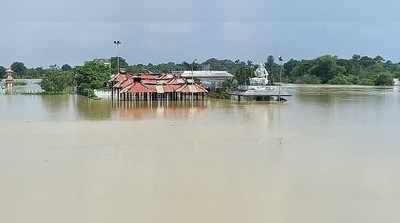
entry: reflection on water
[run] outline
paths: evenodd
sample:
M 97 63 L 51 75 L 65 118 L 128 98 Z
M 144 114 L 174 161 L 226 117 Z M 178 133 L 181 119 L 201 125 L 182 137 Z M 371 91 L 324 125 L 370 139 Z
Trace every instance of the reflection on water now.
M 116 120 L 139 119 L 148 119 L 160 117 L 171 118 L 188 118 L 196 113 L 205 112 L 208 105 L 214 106 L 225 102 L 211 101 L 192 101 L 152 102 L 112 102 L 108 100 L 91 100 L 81 96 L 59 95 L 28 96 L 18 95 L 0 97 L 0 111 L 8 114 L 5 116 L 0 116 L 0 120 L 62 120 L 66 121 L 77 120 Z
M 116 112 L 115 116 L 124 119 L 143 119 L 159 117 L 172 118 L 187 118 L 191 116 L 196 113 L 205 112 L 207 107 L 207 101 L 159 101 L 155 102 L 117 102 L 113 104 L 113 107 Z
M 82 119 L 97 120 L 111 119 L 112 107 L 108 101 L 96 100 L 91 100 L 84 97 L 78 97 L 80 96 L 76 97 L 74 101 L 76 106 L 76 110 L 78 111 L 79 117 L 84 118 Z
M 211 100 L 200 102 L 112 103 L 106 100 L 91 100 L 77 96 L 0 96 L 0 198 L 0 222 L 22 223 L 27 222 L 100 222 L 161 222 L 172 223 L 195 222 L 241 223 L 246 222 L 309 223 L 332 222 L 399 222 L 397 207 L 400 199 L 400 185 L 398 137 L 399 131 L 400 97 L 398 89 L 340 87 L 288 86 L 293 95 L 286 104 L 271 104 L 260 102 L 244 102 Z

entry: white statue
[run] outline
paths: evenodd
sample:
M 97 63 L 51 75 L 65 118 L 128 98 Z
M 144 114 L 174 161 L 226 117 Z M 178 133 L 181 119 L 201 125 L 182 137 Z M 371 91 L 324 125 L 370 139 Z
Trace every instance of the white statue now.
M 258 68 L 257 68 L 255 72 L 255 76 L 261 78 L 268 78 L 269 75 L 268 72 L 262 63 L 261 62 Z
M 261 62 L 258 68 L 257 68 L 255 72 L 255 76 L 254 78 L 250 78 L 250 85 L 259 86 L 264 86 L 268 85 L 269 81 L 268 80 L 269 73 L 268 72 L 262 63 Z

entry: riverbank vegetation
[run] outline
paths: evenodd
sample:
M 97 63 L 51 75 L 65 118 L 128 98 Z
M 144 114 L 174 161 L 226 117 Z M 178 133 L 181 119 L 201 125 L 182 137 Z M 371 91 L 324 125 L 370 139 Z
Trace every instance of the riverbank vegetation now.
M 91 62 L 86 62 L 83 66 L 79 66 L 74 69 L 77 91 L 78 94 L 93 98 L 95 97 L 94 90 L 99 89 L 106 87 L 107 82 L 111 76 L 111 72 L 110 68 L 107 64 L 101 63 L 94 61 L 89 61 Z
M 380 56 L 373 57 L 355 55 L 348 59 L 339 58 L 336 56 L 326 55 L 313 59 L 307 59 L 301 60 L 291 59 L 282 64 L 278 64 L 273 56 L 268 56 L 264 64 L 270 75 L 271 82 L 278 82 L 280 72 L 282 72 L 282 82 L 301 84 L 308 84 L 373 85 L 378 86 L 389 85 L 393 85 L 393 78 L 400 78 L 400 63 L 395 63 Z M 75 91 L 79 94 L 94 98 L 94 90 L 104 88 L 112 73 L 116 73 L 117 69 L 117 57 L 109 59 L 97 59 L 83 63 L 83 65 L 74 67 L 67 64 L 60 66 L 56 65 L 52 65 L 47 68 L 38 67 L 34 68 L 28 68 L 21 62 L 16 62 L 11 65 L 15 79 L 43 79 L 41 86 L 46 92 L 61 93 L 70 93 Z M 234 80 L 225 83 L 226 88 L 231 89 L 239 85 L 243 85 L 248 84 L 249 78 L 254 76 L 254 72 L 259 65 L 252 61 L 231 60 L 227 59 L 221 60 L 213 58 L 207 60 L 201 63 L 190 63 L 186 62 L 178 63 L 171 62 L 156 64 L 129 64 L 124 58 L 120 58 L 119 63 L 122 70 L 134 73 L 140 72 L 148 70 L 157 73 L 188 70 L 225 70 L 231 73 L 235 76 Z M 6 70 L 5 67 L 0 66 L 0 78 L 4 78 Z M 219 96 L 224 97 L 221 93 Z
M 74 68 L 60 69 L 54 69 L 47 71 L 44 75 L 42 80 L 40 84 L 41 88 L 47 93 L 62 94 L 62 93 L 66 94 L 75 92 L 81 95 L 83 95 L 91 98 L 95 97 L 94 93 L 94 89 L 104 88 L 106 83 L 109 79 L 111 75 L 109 66 L 94 61 L 90 61 L 81 66 L 78 66 Z
M 393 85 L 393 78 L 400 76 L 400 65 L 389 60 L 387 61 L 379 56 L 372 58 L 365 56 L 354 55 L 351 59 L 340 59 L 335 56 L 326 55 L 312 60 L 304 60 L 298 61 L 293 59 L 284 64 L 284 73 L 283 77 L 285 81 L 290 83 L 311 84 L 335 84 L 348 85 L 352 84 L 361 85 L 374 85 L 378 86 L 387 85 Z
M 268 56 L 264 65 L 271 75 L 271 82 L 278 82 L 280 72 L 282 72 L 282 82 L 301 84 L 321 84 L 344 85 L 373 85 L 377 86 L 388 85 L 393 85 L 393 78 L 400 78 L 400 63 L 395 63 L 389 60 L 386 60 L 380 56 L 372 57 L 356 55 L 349 59 L 338 58 L 338 56 L 326 55 L 314 59 L 302 60 L 290 59 L 282 65 L 277 63 L 273 56 Z M 130 65 L 123 59 L 119 60 L 122 68 L 133 73 L 148 70 L 155 72 L 164 72 L 188 70 L 194 69 L 195 70 L 225 70 L 233 74 L 239 85 L 248 84 L 249 78 L 253 77 L 255 69 L 260 65 L 252 61 L 228 60 L 220 60 L 212 58 L 200 63 L 189 63 L 185 62 L 177 64 L 172 62 L 159 64 L 155 65 L 150 63 L 146 65 L 142 64 Z
M 75 84 L 75 80 L 73 72 L 67 71 L 57 70 L 53 70 L 48 72 L 47 72 L 40 83 L 41 88 L 46 92 L 51 93 L 57 94 L 68 93 L 72 93 L 74 89 Z

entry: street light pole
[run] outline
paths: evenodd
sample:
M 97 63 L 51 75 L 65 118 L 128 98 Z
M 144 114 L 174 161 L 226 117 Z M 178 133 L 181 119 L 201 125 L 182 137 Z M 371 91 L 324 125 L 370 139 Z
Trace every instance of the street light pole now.
M 121 44 L 121 41 L 117 40 L 115 42 L 114 40 L 115 47 L 116 45 L 117 53 L 117 74 L 121 73 L 120 72 L 120 64 L 118 52 L 119 45 Z
M 195 59 L 192 64 L 192 84 L 194 84 L 194 64 L 196 63 L 197 59 Z M 193 100 L 194 95 L 192 91 L 191 93 L 191 99 L 193 102 Z
M 281 67 L 279 76 L 279 80 L 278 93 L 278 100 L 280 103 L 281 99 L 281 82 L 282 84 L 281 79 L 282 74 L 284 63 L 283 64 L 283 59 L 280 55 L 279 57 L 279 61 L 281 62 Z

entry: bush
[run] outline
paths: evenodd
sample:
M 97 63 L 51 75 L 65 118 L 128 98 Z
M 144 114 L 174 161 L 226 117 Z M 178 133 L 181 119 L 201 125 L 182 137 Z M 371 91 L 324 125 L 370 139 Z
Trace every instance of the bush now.
M 375 85 L 375 81 L 372 79 L 367 78 L 363 78 L 362 80 L 361 78 L 357 84 L 362 85 L 367 85 L 371 86 Z
M 328 84 L 337 85 L 348 85 L 352 84 L 352 81 L 346 76 L 342 74 L 340 74 L 334 77 L 334 78 L 329 80 L 328 83 Z
M 295 80 L 295 83 L 298 84 L 321 84 L 321 80 L 317 77 L 313 75 L 306 74 L 306 75 L 300 77 Z
M 91 98 L 95 97 L 94 91 L 95 90 L 91 88 L 89 84 L 85 83 L 82 83 L 81 85 L 77 87 L 77 90 L 80 95 L 85 96 Z
M 393 79 L 394 78 L 393 75 L 387 72 L 385 73 L 379 74 L 376 79 L 375 81 L 375 85 L 378 86 L 392 86 L 394 84 Z

